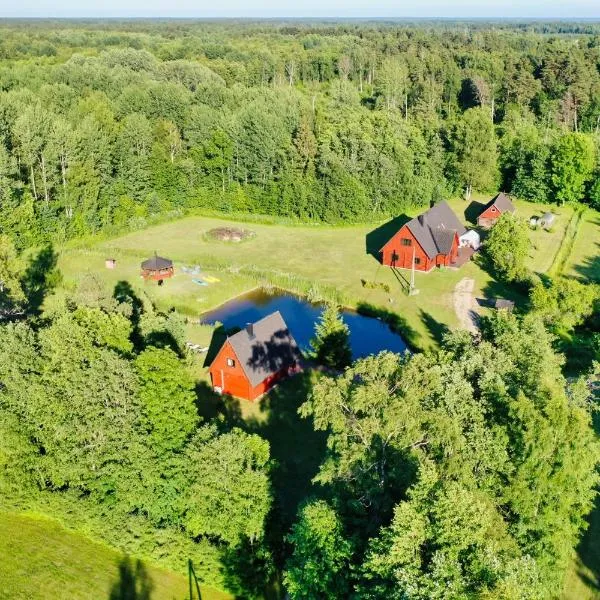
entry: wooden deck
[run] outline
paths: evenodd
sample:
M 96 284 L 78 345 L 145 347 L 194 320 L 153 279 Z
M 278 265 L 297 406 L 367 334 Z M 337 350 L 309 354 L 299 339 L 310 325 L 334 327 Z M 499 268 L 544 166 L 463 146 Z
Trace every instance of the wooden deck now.
M 458 249 L 458 255 L 456 261 L 450 265 L 450 268 L 454 268 L 457 269 L 463 266 L 467 262 L 471 259 L 475 252 L 474 248 L 468 247 L 462 247 Z

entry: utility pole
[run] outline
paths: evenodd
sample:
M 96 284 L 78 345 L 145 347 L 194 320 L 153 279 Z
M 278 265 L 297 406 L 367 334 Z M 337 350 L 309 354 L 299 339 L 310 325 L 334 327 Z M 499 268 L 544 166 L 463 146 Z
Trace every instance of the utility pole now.
M 193 600 L 193 583 L 195 583 L 195 587 L 197 595 L 198 600 L 202 600 L 202 597 L 198 580 L 194 570 L 192 560 L 188 558 L 188 572 L 189 594 L 189 600 Z
M 409 296 L 417 295 L 419 292 L 419 290 L 415 288 L 415 266 L 416 252 L 416 248 L 413 243 L 413 253 L 411 269 L 411 276 L 410 283 Z

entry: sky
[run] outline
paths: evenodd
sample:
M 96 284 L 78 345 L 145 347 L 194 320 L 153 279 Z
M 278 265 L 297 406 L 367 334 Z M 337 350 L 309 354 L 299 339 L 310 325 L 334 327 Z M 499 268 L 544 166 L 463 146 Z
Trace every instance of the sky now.
M 208 17 L 272 17 L 312 17 L 316 18 L 335 17 L 347 18 L 390 17 L 499 18 L 600 18 L 600 0 L 389 0 L 65 0 L 0 0 L 0 17 Z

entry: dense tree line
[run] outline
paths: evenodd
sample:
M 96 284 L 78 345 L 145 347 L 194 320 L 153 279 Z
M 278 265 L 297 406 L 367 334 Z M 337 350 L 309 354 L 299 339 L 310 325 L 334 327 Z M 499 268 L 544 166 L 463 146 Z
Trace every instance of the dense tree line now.
M 503 310 L 483 323 L 481 342 L 474 344 L 470 335 L 463 332 L 448 336 L 439 352 L 403 357 L 388 353 L 358 361 L 336 380 L 322 379 L 300 411 L 328 434 L 327 454 L 315 481 L 314 498 L 307 499 L 288 538 L 294 549 L 285 576 L 291 598 L 465 598 L 540 599 L 560 596 L 563 575 L 594 497 L 600 446 L 591 427 L 591 409 L 584 381 L 568 385 L 561 372 L 562 358 L 552 349 L 552 340 L 537 313 L 520 319 Z
M 0 200 L 3 214 L 2 230 L 14 236 L 20 248 L 50 237 L 59 240 L 109 228 L 142 226 L 151 217 L 198 208 L 263 213 L 330 222 L 379 218 L 453 194 L 492 191 L 500 187 L 520 197 L 547 202 L 587 201 L 600 206 L 597 153 L 600 118 L 600 34 L 596 26 L 520 25 L 486 28 L 479 25 L 351 25 L 154 23 L 44 23 L 4 26 L 0 49 Z

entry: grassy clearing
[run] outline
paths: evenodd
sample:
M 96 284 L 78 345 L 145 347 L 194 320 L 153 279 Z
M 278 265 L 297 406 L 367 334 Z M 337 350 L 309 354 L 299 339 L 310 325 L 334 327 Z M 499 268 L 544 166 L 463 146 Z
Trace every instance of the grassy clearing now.
M 573 207 L 568 206 L 552 207 L 552 211 L 555 215 L 555 221 L 551 229 L 538 228 L 530 231 L 530 237 L 533 249 L 527 266 L 532 270 L 539 273 L 547 273 L 551 268 L 560 250 L 568 228 L 574 213 Z M 517 215 L 529 221 L 531 217 L 540 217 L 543 213 L 548 211 L 548 206 L 532 204 L 523 202 L 517 202 Z
M 592 210 L 587 210 L 582 218 L 579 229 L 570 254 L 567 260 L 563 271 L 565 275 L 570 275 L 585 280 L 600 282 L 600 213 Z
M 120 600 L 135 598 L 147 598 L 153 600 L 182 600 L 188 597 L 187 578 L 179 574 L 128 558 L 116 551 L 79 534 L 68 531 L 55 521 L 37 515 L 8 513 L 0 513 L 0 598 L 21 599 L 43 598 L 48 600 L 68 598 L 97 600 L 101 599 Z M 203 600 L 227 600 L 230 596 L 208 588 L 202 588 Z M 150 590 L 149 595 L 144 595 L 143 590 Z
M 62 251 L 59 264 L 64 274 L 66 289 L 73 289 L 84 273 L 91 271 L 98 273 L 112 287 L 120 280 L 128 280 L 139 293 L 145 294 L 161 309 L 173 308 L 193 318 L 230 298 L 259 285 L 270 284 L 339 301 L 352 307 L 367 303 L 399 315 L 402 320 L 405 339 L 416 347 L 424 348 L 436 344 L 441 331 L 459 325 L 452 307 L 452 291 L 460 279 L 471 276 L 475 281 L 475 296 L 511 294 L 473 262 L 458 270 L 435 271 L 428 274 L 417 273 L 416 284 L 420 291 L 418 296 L 408 297 L 405 292 L 409 276 L 407 272 L 397 274 L 379 264 L 372 254 L 386 240 L 374 227 L 362 225 L 338 228 L 323 226 L 293 226 L 252 223 L 244 226 L 256 232 L 255 238 L 237 244 L 208 239 L 205 233 L 212 228 L 233 225 L 229 220 L 211 217 L 189 217 L 174 222 L 162 224 L 83 248 L 70 247 Z M 531 267 L 543 273 L 550 267 L 572 213 L 571 207 L 558 208 L 557 222 L 552 231 L 531 231 L 534 249 L 531 258 Z M 142 281 L 139 276 L 139 263 L 156 252 L 175 260 L 176 276 L 162 286 Z M 199 264 L 203 274 L 218 278 L 220 282 L 200 287 L 192 281 L 194 276 L 183 273 L 181 266 Z M 526 217 L 544 212 L 541 206 L 518 202 L 519 214 Z M 461 219 L 466 222 L 469 208 L 465 201 L 458 199 L 450 202 Z M 117 269 L 104 269 L 104 259 L 110 256 L 117 259 Z M 363 287 L 361 280 L 383 284 L 370 289 Z M 206 337 L 191 331 L 190 338 L 202 343 Z

